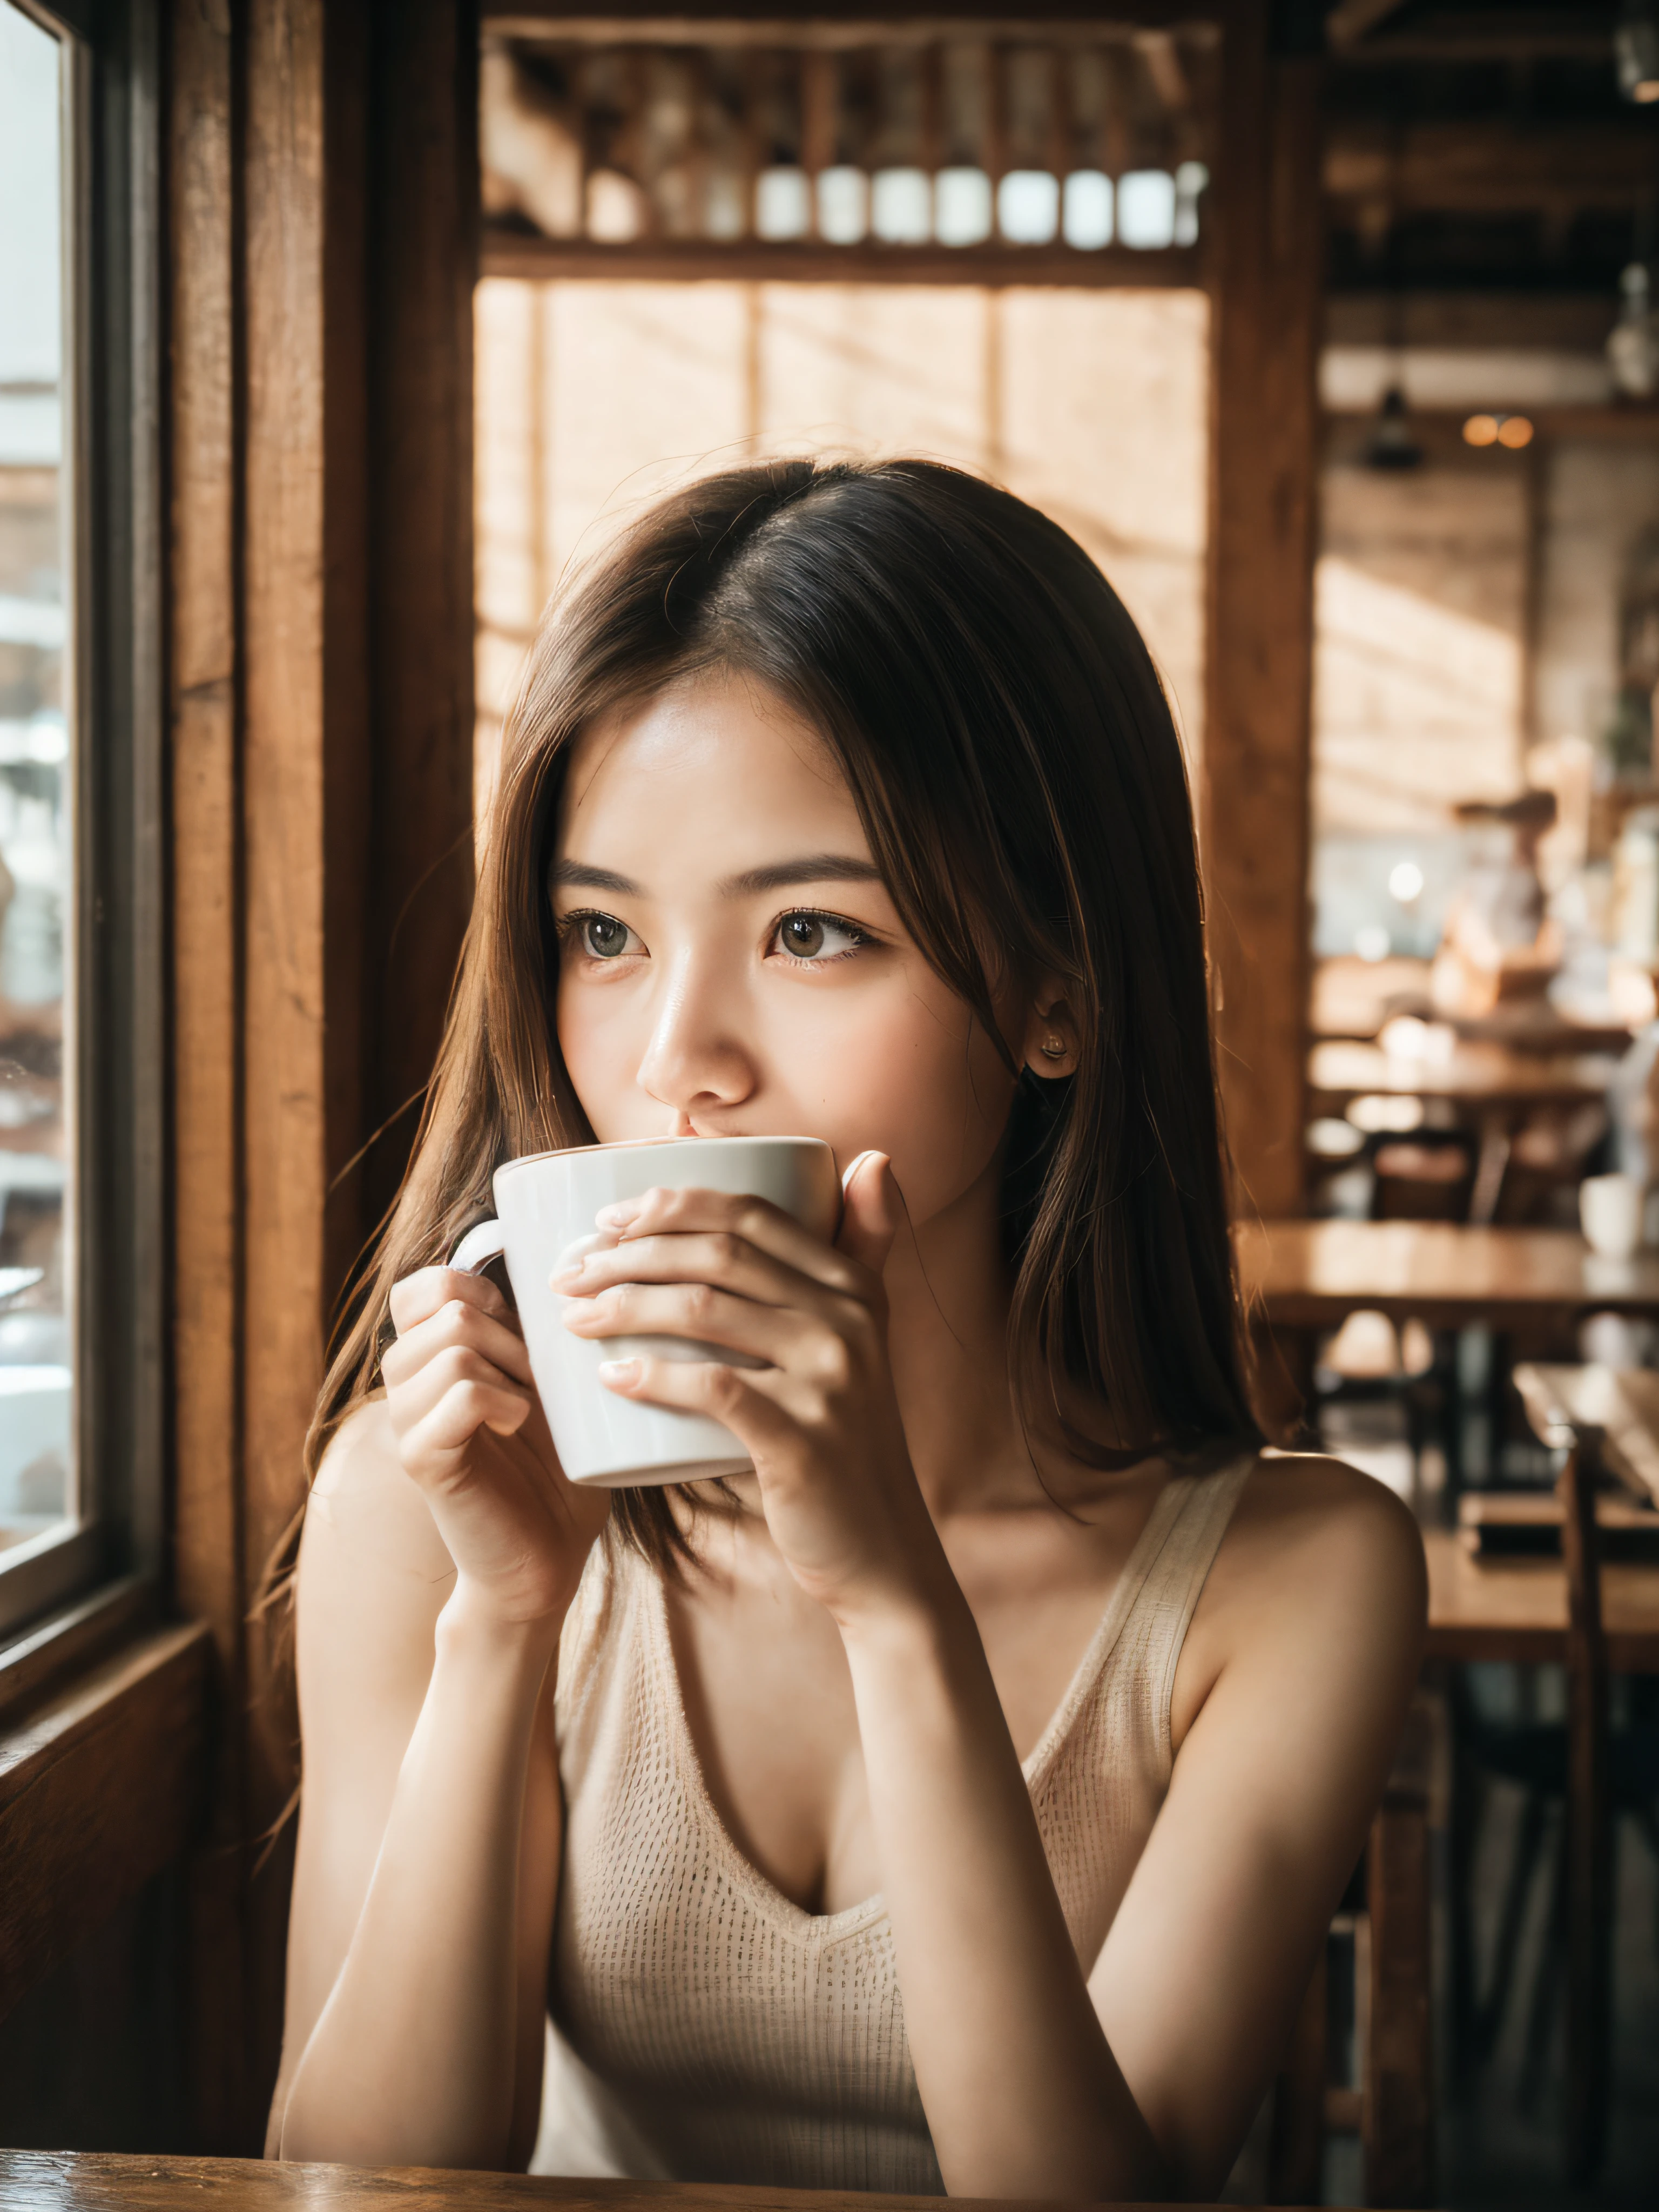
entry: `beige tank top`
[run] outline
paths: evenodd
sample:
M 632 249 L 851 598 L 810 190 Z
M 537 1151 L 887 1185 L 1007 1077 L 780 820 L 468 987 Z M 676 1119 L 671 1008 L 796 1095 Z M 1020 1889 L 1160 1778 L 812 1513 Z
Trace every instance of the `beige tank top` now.
M 881 1895 L 831 1916 L 811 1916 L 784 1896 L 738 1851 L 708 1796 L 684 1713 L 659 1577 L 621 1546 L 596 1546 L 563 1634 L 556 1707 L 567 1822 L 552 1970 L 547 2070 L 533 2172 L 938 2194 L 943 2188 L 908 2051 L 891 1930 Z M 1187 1626 L 1255 1455 L 1206 1474 L 1172 1476 L 1159 1495 L 1059 1708 L 1024 1768 L 1073 1943 L 1086 1972 L 1096 1961 L 1165 1794 L 1172 1766 L 1170 1717 L 1172 1682 Z

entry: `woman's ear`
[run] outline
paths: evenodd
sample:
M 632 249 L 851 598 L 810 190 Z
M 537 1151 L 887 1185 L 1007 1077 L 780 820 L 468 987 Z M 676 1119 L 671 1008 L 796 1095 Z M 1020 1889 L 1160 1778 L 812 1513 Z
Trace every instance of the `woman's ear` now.
M 1075 1073 L 1079 1062 L 1079 1045 L 1076 1026 L 1061 978 L 1045 974 L 1030 1004 L 1022 1055 L 1025 1065 L 1040 1078 L 1051 1079 Z

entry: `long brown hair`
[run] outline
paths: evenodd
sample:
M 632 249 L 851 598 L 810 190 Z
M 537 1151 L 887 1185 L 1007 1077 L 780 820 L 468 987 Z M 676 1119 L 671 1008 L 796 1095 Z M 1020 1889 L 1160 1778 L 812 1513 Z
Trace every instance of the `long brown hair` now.
M 560 1056 L 554 1016 L 557 959 L 548 885 L 558 796 L 574 740 L 599 714 L 705 669 L 725 669 L 763 680 L 823 735 L 846 777 L 890 895 L 923 954 L 997 1039 L 990 966 L 1063 975 L 1079 1036 L 1077 1072 L 1054 1082 L 1021 1075 L 1006 1157 L 1004 1216 L 1012 1290 L 1009 1374 L 1023 1418 L 1099 1463 L 1118 1463 L 1223 1436 L 1260 1441 L 1248 1398 L 1227 1222 L 1190 797 L 1171 714 L 1145 645 L 1112 587 L 1073 539 L 1030 505 L 969 475 L 927 461 L 822 465 L 796 459 L 727 471 L 653 506 L 551 607 L 507 731 L 475 907 L 412 1163 L 392 1217 L 362 1271 L 353 1319 L 329 1370 L 306 1450 L 309 1474 L 342 1419 L 373 1388 L 394 1282 L 446 1255 L 489 1206 L 492 1172 L 506 1159 L 593 1139 Z M 621 1532 L 665 1568 L 681 1547 L 662 1492 L 617 1493 Z M 1099 1417 L 1085 1431 L 1070 1416 L 1079 1402 Z

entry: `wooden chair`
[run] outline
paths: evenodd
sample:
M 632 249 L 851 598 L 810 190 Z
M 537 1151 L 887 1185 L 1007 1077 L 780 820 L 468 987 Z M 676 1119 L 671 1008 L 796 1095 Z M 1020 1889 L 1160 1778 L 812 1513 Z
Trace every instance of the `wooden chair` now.
M 1566 2161 L 1571 2179 L 1587 2179 L 1599 2166 L 1604 2145 L 1609 2082 L 1613 1856 L 1608 1790 L 1608 1674 L 1601 1597 L 1600 1543 L 1595 1515 L 1594 1476 L 1583 1446 L 1569 1449 L 1562 1477 L 1564 1553 L 1569 1591 L 1567 1756 L 1565 1810 L 1568 1957 Z
M 1322 1951 L 1277 2084 L 1268 2153 L 1267 2199 L 1274 2205 L 1319 2203 L 1326 2134 L 1357 2130 L 1361 2140 L 1366 2204 L 1406 2209 L 1429 2205 L 1433 2190 L 1433 2081 L 1431 2066 L 1429 1807 L 1434 1715 L 1420 1696 L 1413 1705 L 1388 1785 L 1370 1832 L 1354 1912 L 1342 1915 L 1354 1938 L 1357 2087 L 1329 2084 L 1327 1957 Z
M 1566 1951 L 1566 2063 L 1565 2160 L 1569 2179 L 1583 2182 L 1598 2168 L 1604 2147 L 1609 2091 L 1613 1803 L 1639 1810 L 1659 1783 L 1659 1747 L 1639 1730 L 1609 1744 L 1608 1670 L 1602 1619 L 1594 1433 L 1552 1417 L 1528 1397 L 1528 1414 L 1540 1439 L 1565 1453 L 1559 1486 L 1562 1546 L 1568 1588 L 1567 1707 L 1565 1724 L 1498 1725 L 1482 1721 L 1465 1702 L 1459 1712 L 1459 1759 L 1521 1784 L 1529 1796 L 1502 1913 L 1493 2001 L 1484 2025 L 1465 2002 L 1465 2032 L 1489 2047 L 1507 1980 L 1506 1949 L 1519 1926 L 1525 1888 L 1542 1848 L 1544 1805 L 1553 1796 L 1563 1804 L 1559 1907 Z M 1455 1905 L 1467 1925 L 1468 1812 L 1462 1849 L 1454 1852 Z M 1534 2005 L 1536 2042 L 1547 2024 L 1546 1982 Z M 1468 1988 L 1473 1974 L 1454 1959 L 1454 1977 Z M 1609 1770 L 1615 1753 L 1619 1771 L 1614 1791 Z

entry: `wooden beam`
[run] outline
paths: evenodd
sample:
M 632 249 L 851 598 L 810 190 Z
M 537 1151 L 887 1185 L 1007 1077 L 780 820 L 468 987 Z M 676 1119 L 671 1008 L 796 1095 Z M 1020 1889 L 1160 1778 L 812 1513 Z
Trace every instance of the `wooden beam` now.
M 1067 286 L 1085 289 L 1200 287 L 1205 283 L 1205 254 L 1201 246 L 1138 250 L 1118 246 L 1088 252 L 1064 246 L 950 247 L 769 243 L 659 243 L 626 246 L 550 240 L 498 227 L 485 233 L 482 252 L 482 274 L 519 278 L 607 281 L 718 280 L 738 282 Z
M 1270 58 L 1264 6 L 1243 0 L 1227 24 L 1214 216 L 1212 434 L 1206 730 L 1200 809 L 1222 1094 L 1241 1209 L 1288 1215 L 1301 1209 L 1309 968 L 1307 893 L 1315 483 L 1318 416 L 1316 385 L 1322 248 L 1317 61 Z
M 207 1752 L 206 1687 L 210 1632 L 198 1623 L 159 1632 L 110 1659 L 46 1700 L 0 1736 L 0 2016 L 50 1967 L 185 1848 L 194 1834 L 204 1805 Z
M 1594 123 L 1513 124 L 1468 118 L 1407 126 L 1345 122 L 1332 131 L 1325 146 L 1322 171 L 1326 192 L 1336 200 L 1379 200 L 1399 210 L 1498 214 L 1552 206 L 1617 210 L 1641 202 L 1652 193 L 1658 143 L 1651 118 L 1633 108 L 1627 115 Z
M 1025 12 L 1012 0 L 908 0 L 890 9 L 877 0 L 819 0 L 809 9 L 792 9 L 779 0 L 718 0 L 708 6 L 664 4 L 664 0 L 617 0 L 602 8 L 592 0 L 489 0 L 483 15 L 484 27 L 501 35 L 591 38 L 613 43 L 620 38 L 672 43 L 699 42 L 723 33 L 757 42 L 799 45 L 829 38 L 866 44 L 935 36 L 947 24 L 1001 28 L 1024 40 L 1040 40 L 1053 32 L 1097 32 L 1105 27 L 1188 28 L 1223 12 L 1228 0 L 1197 10 L 1178 0 L 1141 0 L 1121 15 L 1101 7 L 1097 0 L 1042 0 Z

